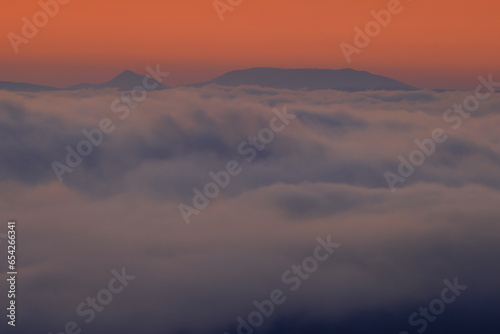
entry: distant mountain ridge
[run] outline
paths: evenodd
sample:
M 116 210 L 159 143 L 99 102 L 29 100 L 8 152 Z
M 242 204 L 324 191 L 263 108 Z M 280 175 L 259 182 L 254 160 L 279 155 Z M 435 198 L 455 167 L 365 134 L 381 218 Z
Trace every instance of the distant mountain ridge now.
M 60 88 L 24 83 L 0 81 L 0 89 L 11 91 L 26 92 L 59 91 L 68 90 L 91 89 L 104 89 L 106 88 L 122 90 L 131 90 L 138 86 L 143 86 L 143 81 L 147 77 L 128 70 L 125 70 L 110 80 L 110 81 L 98 84 L 84 83 L 71 86 L 67 88 Z M 169 88 L 152 78 L 148 78 L 148 84 L 152 85 L 157 82 L 158 86 L 153 90 L 166 89 Z
M 207 82 L 192 84 L 187 87 L 200 87 L 211 84 L 226 86 L 232 86 L 253 85 L 281 89 L 297 90 L 301 89 L 312 90 L 329 89 L 347 91 L 386 90 L 400 90 L 409 91 L 419 89 L 393 79 L 363 71 L 348 69 L 333 70 L 329 69 L 291 69 L 269 68 L 251 68 L 249 69 L 231 71 Z M 107 82 L 96 84 L 82 83 L 63 89 L 53 87 L 23 83 L 0 81 L 0 89 L 12 91 L 34 92 L 64 90 L 95 89 L 103 89 L 108 88 L 122 90 L 131 90 L 137 86 L 142 86 L 145 76 L 136 73 L 129 70 L 125 70 Z M 169 88 L 156 81 L 158 85 L 156 90 Z M 152 83 L 154 79 L 150 78 L 148 82 Z
M 0 90 L 16 91 L 25 92 L 32 92 L 51 91 L 55 91 L 60 89 L 58 88 L 47 86 L 39 85 L 26 83 L 10 82 L 4 81 L 0 81 Z
M 324 69 L 289 69 L 267 68 L 251 68 L 249 69 L 232 71 L 207 82 L 190 85 L 191 86 L 198 87 L 210 84 L 216 84 L 226 86 L 253 85 L 281 89 L 287 89 L 296 90 L 300 89 L 313 90 L 330 89 L 346 91 L 385 90 L 415 90 L 419 89 L 390 78 L 373 74 L 365 71 L 359 71 L 352 69 L 342 69 L 338 70 Z

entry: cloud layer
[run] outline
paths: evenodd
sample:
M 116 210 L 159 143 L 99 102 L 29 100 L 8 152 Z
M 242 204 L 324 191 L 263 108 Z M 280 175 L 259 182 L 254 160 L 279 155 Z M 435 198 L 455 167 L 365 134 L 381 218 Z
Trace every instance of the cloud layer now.
M 123 121 L 110 105 L 122 92 L 110 90 L 17 94 L 0 91 L 0 209 L 2 221 L 14 218 L 18 221 L 19 257 L 19 327 L 22 332 L 61 332 L 66 322 L 74 319 L 87 333 L 236 333 L 237 319 L 254 311 L 253 301 L 266 299 L 273 288 L 287 291 L 280 274 L 312 254 L 317 238 L 329 235 L 342 246 L 307 279 L 296 292 L 287 292 L 287 299 L 258 331 L 265 333 L 322 333 L 333 330 L 343 333 L 416 331 L 407 323 L 410 314 L 439 296 L 444 280 L 457 278 L 469 287 L 425 332 L 442 333 L 442 327 L 487 334 L 499 329 L 492 324 L 492 309 L 498 310 L 498 274 L 500 199 L 500 94 L 494 94 L 455 131 L 442 117 L 445 111 L 468 96 L 469 92 L 381 92 L 291 91 L 246 87 L 232 88 L 211 86 L 200 88 L 180 88 L 150 93 Z M 178 209 L 179 203 L 192 203 L 193 188 L 201 189 L 210 179 L 209 172 L 223 170 L 229 160 L 239 160 L 244 170 L 186 226 Z M 442 128 L 449 137 L 392 193 L 383 174 L 386 170 L 397 172 L 399 155 L 406 157 L 417 147 L 414 141 L 429 138 L 434 128 Z M 107 286 L 111 270 L 125 268 L 137 278 L 87 325 L 74 311 L 78 304 Z M 110 118 L 115 128 L 72 173 L 66 173 L 60 184 L 51 165 L 53 161 L 65 163 L 67 145 L 74 148 L 85 138 L 81 131 L 97 128 L 102 118 Z M 285 108 L 297 117 L 249 164 L 238 151 L 238 145 L 269 125 L 273 108 Z

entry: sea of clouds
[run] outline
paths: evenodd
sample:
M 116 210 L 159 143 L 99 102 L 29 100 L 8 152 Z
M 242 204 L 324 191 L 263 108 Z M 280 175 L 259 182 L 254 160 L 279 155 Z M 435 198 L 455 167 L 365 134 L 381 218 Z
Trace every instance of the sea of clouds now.
M 427 333 L 444 333 L 443 328 L 491 334 L 491 322 L 498 314 L 500 235 L 500 94 L 491 94 L 455 131 L 442 115 L 456 103 L 462 103 L 471 92 L 385 92 L 291 91 L 252 87 L 209 86 L 202 88 L 178 88 L 152 92 L 123 120 L 109 106 L 122 93 L 114 90 L 29 93 L 0 92 L 0 222 L 15 219 L 18 223 L 18 333 L 60 333 L 71 319 L 81 325 L 82 333 L 236 333 L 238 316 L 244 318 L 255 309 L 253 301 L 266 299 L 273 288 L 287 291 L 287 298 L 256 332 L 267 333 L 354 333 L 417 332 L 407 321 L 411 313 L 440 295 L 444 279 L 457 278 L 469 288 L 437 321 L 428 324 Z M 193 203 L 193 188 L 201 189 L 211 179 L 208 172 L 223 170 L 229 160 L 241 161 L 244 169 L 187 225 L 179 211 L 179 203 Z M 88 324 L 75 313 L 76 305 L 106 286 L 112 269 L 124 268 L 137 278 Z M 282 281 L 282 273 L 311 254 L 317 244 L 316 238 L 329 236 L 342 246 L 292 293 Z M 109 118 L 116 128 L 60 182 L 53 169 L 53 161 L 64 163 L 68 146 L 75 148 L 83 138 L 82 130 L 96 129 L 103 118 Z M 430 138 L 433 129 L 441 127 L 448 137 L 392 192 L 383 173 L 398 170 L 400 154 L 406 158 L 417 148 L 415 141 Z M 296 116 L 249 164 L 238 152 L 238 144 L 268 126 L 274 108 Z

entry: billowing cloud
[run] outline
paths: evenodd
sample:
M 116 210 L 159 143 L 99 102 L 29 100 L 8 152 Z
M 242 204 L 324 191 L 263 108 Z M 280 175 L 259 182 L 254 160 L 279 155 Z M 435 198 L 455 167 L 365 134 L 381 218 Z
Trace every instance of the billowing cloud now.
M 443 327 L 486 334 L 499 329 L 490 325 L 497 310 L 500 200 L 500 132 L 500 94 L 494 94 L 455 130 L 442 114 L 468 96 L 469 92 L 383 92 L 289 91 L 255 87 L 234 88 L 211 86 L 200 88 L 179 88 L 148 93 L 147 99 L 127 111 L 111 106 L 121 92 L 110 90 L 18 94 L 0 91 L 0 209 L 2 221 L 15 218 L 18 222 L 19 292 L 19 332 L 61 332 L 68 321 L 76 321 L 86 333 L 236 333 L 238 317 L 246 318 L 255 308 L 252 301 L 269 299 L 272 289 L 282 289 L 287 298 L 257 331 L 264 333 L 385 332 L 416 331 L 407 321 L 412 312 L 438 298 L 445 279 L 457 279 L 469 288 L 433 322 L 429 322 L 427 333 L 442 333 Z M 88 324 L 75 312 L 78 305 L 107 286 L 114 269 L 124 268 L 137 278 Z M 186 225 L 178 207 L 181 202 L 193 207 L 194 188 L 200 190 L 213 179 L 208 173 L 224 171 L 231 160 L 237 161 L 242 171 Z M 318 237 L 328 237 L 342 245 L 293 292 L 281 275 L 313 254 Z M 428 138 L 437 127 L 448 136 L 445 142 L 437 144 L 422 164 L 391 192 L 384 172 L 398 173 L 400 155 L 406 159 Z M 53 161 L 66 164 L 67 146 L 77 151 L 81 140 L 89 140 L 81 131 L 97 129 L 104 118 L 114 126 L 71 173 L 64 173 L 60 183 L 53 169 Z M 267 127 L 276 114 L 273 108 L 296 116 L 261 150 L 254 147 L 255 159 L 249 162 L 250 152 L 243 154 L 238 147 Z

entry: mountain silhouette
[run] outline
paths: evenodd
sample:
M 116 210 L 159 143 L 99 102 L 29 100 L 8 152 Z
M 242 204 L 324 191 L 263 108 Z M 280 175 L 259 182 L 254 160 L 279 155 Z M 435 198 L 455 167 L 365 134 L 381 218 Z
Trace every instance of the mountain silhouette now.
M 121 73 L 109 81 L 104 83 L 98 84 L 94 84 L 84 83 L 75 85 L 68 88 L 68 90 L 90 89 L 116 88 L 120 90 L 131 90 L 138 86 L 143 86 L 143 81 L 145 76 L 136 73 L 129 70 L 126 70 Z M 168 87 L 158 82 L 152 78 L 148 79 L 148 84 L 151 85 L 154 83 L 158 83 L 158 87 L 154 90 L 164 89 L 168 88 Z
M 32 84 L 26 83 L 10 82 L 4 81 L 0 81 L 0 90 L 16 91 L 23 92 L 31 92 L 52 91 L 59 90 L 58 88 L 47 86 Z
M 363 71 L 348 69 L 333 70 L 329 69 L 290 69 L 268 68 L 251 68 L 249 69 L 232 71 L 222 75 L 210 81 L 188 85 L 188 87 L 200 87 L 211 84 L 226 86 L 254 85 L 271 88 L 296 90 L 301 89 L 312 90 L 329 89 L 347 91 L 386 90 L 400 90 L 409 91 L 418 89 L 393 79 Z M 44 91 L 112 88 L 122 90 L 131 90 L 137 86 L 142 86 L 145 76 L 126 70 L 107 82 L 97 84 L 83 83 L 75 85 L 65 89 L 60 89 L 53 87 L 22 83 L 0 81 L 0 89 L 12 91 L 37 92 Z M 159 84 L 155 90 L 169 88 L 155 80 Z M 147 83 L 152 84 L 154 79 L 150 78 Z
M 353 69 L 342 69 L 338 70 L 324 69 L 290 69 L 268 68 L 251 68 L 249 69 L 232 71 L 207 82 L 190 85 L 190 86 L 199 87 L 210 84 L 216 84 L 226 86 L 255 85 L 265 87 L 296 90 L 301 89 L 311 90 L 330 89 L 348 91 L 379 90 L 417 90 L 417 88 L 410 86 L 396 80 L 362 71 L 358 71 Z
M 98 84 L 82 83 L 63 89 L 47 86 L 24 83 L 0 81 L 0 89 L 11 91 L 28 92 L 54 91 L 61 90 L 97 89 L 112 88 L 123 90 L 131 90 L 138 86 L 143 86 L 143 81 L 145 76 L 135 73 L 129 70 L 124 71 L 107 82 Z M 147 80 L 149 85 L 158 84 L 158 87 L 154 89 L 156 90 L 169 88 L 152 78 L 151 78 Z

